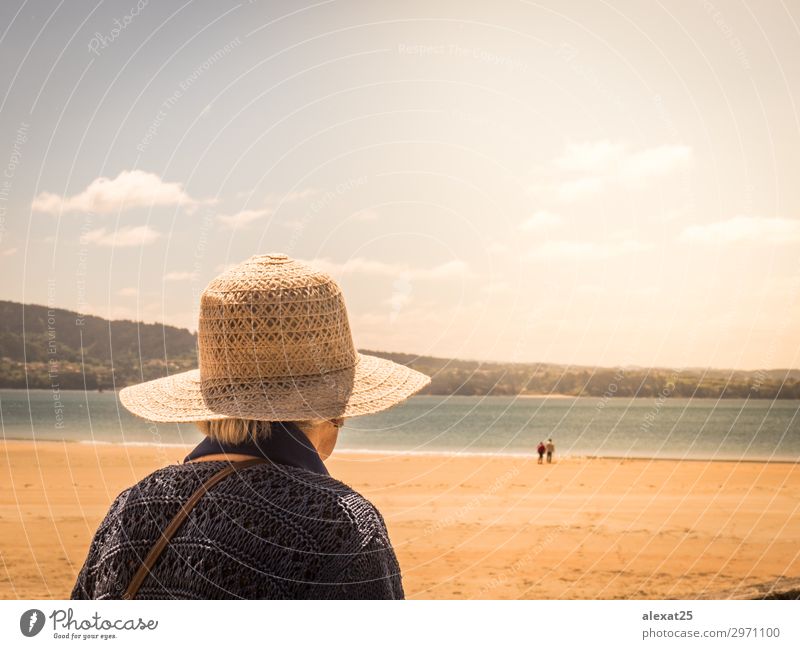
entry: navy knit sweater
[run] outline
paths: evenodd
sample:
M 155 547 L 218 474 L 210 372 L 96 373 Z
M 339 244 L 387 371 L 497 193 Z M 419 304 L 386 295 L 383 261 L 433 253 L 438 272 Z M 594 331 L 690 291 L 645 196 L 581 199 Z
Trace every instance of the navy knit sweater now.
M 203 496 L 162 554 L 138 592 L 137 599 L 215 599 L 219 598 L 330 599 L 403 599 L 400 571 L 382 516 L 370 502 L 348 486 L 324 474 L 282 464 L 258 464 L 224 479 Z M 72 599 L 120 599 L 140 563 L 181 506 L 207 478 L 227 464 L 218 460 L 172 465 L 158 470 L 119 494 L 96 533 L 72 593 Z

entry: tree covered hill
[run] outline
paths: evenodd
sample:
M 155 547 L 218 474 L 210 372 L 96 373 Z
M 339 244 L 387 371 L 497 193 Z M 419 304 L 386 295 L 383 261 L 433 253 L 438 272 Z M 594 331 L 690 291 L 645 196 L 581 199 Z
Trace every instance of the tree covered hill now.
M 196 335 L 188 330 L 160 324 L 148 324 L 126 320 L 109 320 L 62 309 L 0 301 L 0 388 L 113 389 L 197 367 Z M 551 394 L 603 397 L 782 398 L 800 398 L 800 370 L 779 369 L 747 371 L 700 368 L 643 368 L 637 367 L 603 368 L 536 363 L 511 363 L 453 359 L 369 350 L 361 350 L 411 367 L 432 376 L 432 384 L 422 393 L 442 395 L 504 395 Z
M 62 389 L 83 388 L 112 388 L 134 383 L 196 366 L 196 336 L 187 330 L 160 324 L 148 324 L 126 320 L 108 320 L 94 316 L 85 316 L 72 311 L 37 305 L 24 305 L 16 302 L 0 301 L 0 387 L 26 388 L 58 387 Z
M 412 367 L 432 377 L 432 384 L 425 392 L 433 394 L 484 395 L 541 395 L 546 394 L 611 398 L 615 397 L 686 398 L 769 398 L 800 399 L 800 370 L 777 369 L 748 371 L 704 368 L 651 368 L 631 367 L 603 368 L 588 366 L 571 366 L 541 363 L 511 363 L 456 360 L 372 351 L 365 351 Z

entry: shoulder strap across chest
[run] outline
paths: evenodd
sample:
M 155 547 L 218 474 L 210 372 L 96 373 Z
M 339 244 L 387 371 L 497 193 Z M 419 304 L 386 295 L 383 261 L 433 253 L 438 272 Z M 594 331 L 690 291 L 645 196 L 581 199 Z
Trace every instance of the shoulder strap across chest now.
M 267 463 L 266 459 L 259 458 L 248 460 L 233 462 L 224 467 L 207 479 L 193 494 L 173 518 L 163 532 L 161 537 L 151 549 L 134 575 L 121 598 L 127 600 L 134 599 L 145 578 L 149 575 L 152 568 L 174 535 L 186 519 L 193 508 L 212 487 L 233 473 L 257 464 Z

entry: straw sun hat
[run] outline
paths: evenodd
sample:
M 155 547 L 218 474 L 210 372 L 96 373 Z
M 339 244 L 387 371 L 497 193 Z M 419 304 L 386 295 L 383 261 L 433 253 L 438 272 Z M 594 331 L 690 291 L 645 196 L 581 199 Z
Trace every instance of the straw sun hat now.
M 358 353 L 353 342 L 342 292 L 332 278 L 282 254 L 269 254 L 252 257 L 212 280 L 201 295 L 198 335 L 199 369 L 124 388 L 120 393 L 121 403 L 134 414 L 156 422 L 187 422 L 236 418 L 275 421 L 288 421 L 355 416 L 378 412 L 401 402 L 431 383 L 428 376 L 392 361 Z

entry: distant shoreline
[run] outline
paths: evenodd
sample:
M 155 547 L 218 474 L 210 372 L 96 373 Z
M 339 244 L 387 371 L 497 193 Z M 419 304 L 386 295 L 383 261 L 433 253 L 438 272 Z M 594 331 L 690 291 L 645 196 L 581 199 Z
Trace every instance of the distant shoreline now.
M 529 394 L 507 395 L 483 395 L 486 396 L 507 396 L 515 398 L 523 398 L 538 399 L 542 398 L 555 399 L 576 399 L 580 398 L 587 399 L 598 399 L 603 397 L 598 397 L 586 395 L 585 396 L 571 395 L 556 393 L 553 394 L 545 393 L 539 394 Z M 445 395 L 422 395 L 425 396 L 447 396 Z M 631 398 L 653 398 L 651 397 L 628 397 Z
M 369 457 L 374 459 L 407 457 L 412 458 L 443 458 L 452 459 L 487 458 L 507 460 L 530 460 L 538 458 L 533 448 L 530 453 L 519 453 L 482 451 L 467 452 L 451 451 L 412 451 L 362 448 L 354 449 L 343 448 L 334 450 L 333 458 L 344 456 Z M 560 455 L 556 453 L 555 463 L 578 463 L 588 461 L 653 462 L 733 463 L 788 464 L 800 464 L 800 459 L 727 458 L 677 457 L 622 456 L 618 455 Z M 7 444 L 76 444 L 80 445 L 119 448 L 163 449 L 179 449 L 190 450 L 195 444 L 135 442 L 114 442 L 103 440 L 89 440 L 47 439 L 41 440 L 26 438 L 5 437 L 2 441 Z
M 659 398 L 651 395 L 643 396 L 617 395 L 570 395 L 557 393 L 551 394 L 543 393 L 541 394 L 515 394 L 510 395 L 488 394 L 465 395 L 459 394 L 416 394 L 409 398 L 424 397 L 452 397 L 476 399 L 494 398 L 513 399 L 556 399 L 560 400 L 575 399 L 598 400 L 612 400 L 629 401 L 634 399 L 651 400 Z M 711 401 L 741 401 L 748 400 L 747 397 L 737 396 L 715 396 L 703 397 L 669 396 L 668 400 Z M 74 393 L 117 394 L 120 390 L 106 389 L 102 390 L 90 389 L 89 390 L 61 388 L 57 392 Z M 0 387 L 0 391 L 48 393 L 54 392 L 51 388 L 16 388 Z M 771 401 L 790 402 L 795 401 L 800 402 L 800 398 L 759 397 L 761 398 L 750 398 L 749 401 Z

